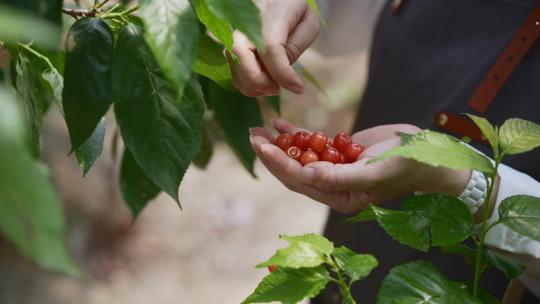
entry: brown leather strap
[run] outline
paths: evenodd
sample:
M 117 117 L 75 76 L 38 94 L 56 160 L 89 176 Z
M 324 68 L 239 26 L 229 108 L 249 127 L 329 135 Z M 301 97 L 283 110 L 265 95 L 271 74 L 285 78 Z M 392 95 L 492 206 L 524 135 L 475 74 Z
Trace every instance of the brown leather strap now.
M 540 35 L 540 3 L 533 10 L 525 22 L 501 54 L 479 85 L 469 100 L 468 104 L 475 110 L 480 113 L 484 113 L 492 101 L 509 78 L 514 70 L 529 50 L 534 44 Z
M 435 116 L 435 124 L 440 127 L 458 136 L 466 136 L 472 139 L 472 140 L 486 144 L 488 144 L 487 140 L 482 134 L 479 128 L 469 119 L 465 116 L 452 113 L 448 112 L 438 112 Z

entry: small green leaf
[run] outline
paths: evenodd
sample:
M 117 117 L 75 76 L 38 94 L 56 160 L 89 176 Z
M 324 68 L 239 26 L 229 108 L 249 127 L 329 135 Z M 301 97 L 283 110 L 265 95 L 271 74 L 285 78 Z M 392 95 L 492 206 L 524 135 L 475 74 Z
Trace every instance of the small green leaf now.
M 414 160 L 434 166 L 442 166 L 455 169 L 476 169 L 485 173 L 494 173 L 494 167 L 489 159 L 473 150 L 452 137 L 444 134 L 428 130 L 425 130 L 417 134 L 405 145 L 392 149 L 377 157 L 373 158 L 370 162 L 375 162 L 398 156 Z
M 225 90 L 210 81 L 208 87 L 208 98 L 214 110 L 215 118 L 225 135 L 227 141 L 246 169 L 254 176 L 253 166 L 256 156 L 249 141 L 249 128 L 261 126 L 263 122 L 258 104 L 254 98 L 246 97 L 238 93 L 230 92 Z
M 87 174 L 95 162 L 99 157 L 103 149 L 103 143 L 105 135 L 105 129 L 106 127 L 105 118 L 102 118 L 98 124 L 94 131 L 85 143 L 75 150 L 75 154 L 79 164 L 83 170 L 83 177 Z
M 205 0 L 194 0 L 194 7 L 199 20 L 205 25 L 208 29 L 225 47 L 232 55 L 233 39 L 233 30 L 231 24 L 226 20 L 217 16 L 211 12 Z
M 0 231 L 24 254 L 40 265 L 49 269 L 70 274 L 79 274 L 78 270 L 70 257 L 65 245 L 65 224 L 62 206 L 48 178 L 45 167 L 31 157 L 24 142 L 25 133 L 23 117 L 15 98 L 0 88 L 0 171 L 3 175 L 0 179 Z
M 281 239 L 286 241 L 292 245 L 295 243 L 302 242 L 307 243 L 315 247 L 321 254 L 325 255 L 329 255 L 333 252 L 334 248 L 333 243 L 324 237 L 318 234 L 312 233 L 308 233 L 310 234 L 306 234 L 298 236 L 283 236 L 285 235 L 280 236 Z
M 499 207 L 500 221 L 502 223 L 518 233 L 540 242 L 540 198 L 526 195 L 516 195 L 505 198 L 501 203 Z
M 114 47 L 114 37 L 109 25 L 103 20 L 95 18 L 83 18 L 74 23 L 70 30 L 68 40 L 75 45 L 70 47 L 66 55 L 64 76 L 63 107 L 73 150 L 82 145 L 91 135 L 100 121 L 107 111 L 112 101 L 111 70 Z
M 44 71 L 43 70 L 42 76 L 49 84 L 53 92 L 54 101 L 56 102 L 63 116 L 64 115 L 62 99 L 62 93 L 64 85 L 63 77 L 58 71 L 58 70 L 53 67 L 50 67 Z
M 215 42 L 209 37 L 203 34 L 199 39 L 197 46 L 195 63 L 193 67 L 193 71 L 212 80 L 226 90 L 234 92 L 235 90 L 232 84 L 232 76 L 231 71 L 226 59 L 223 55 L 223 50 L 221 46 Z
M 281 99 L 280 95 L 275 95 L 277 96 L 268 96 L 264 97 L 265 101 L 269 103 L 279 116 L 280 114 L 281 116 Z
M 358 254 L 349 249 L 345 247 L 341 246 L 342 247 L 335 248 L 332 254 L 337 264 L 347 275 L 351 279 L 350 283 L 357 281 L 369 275 L 374 268 L 378 266 L 378 261 L 374 256 L 367 254 Z
M 472 228 L 474 224 L 474 220 L 470 212 L 464 203 L 459 199 L 453 196 L 436 193 L 412 196 L 405 201 L 403 208 L 405 210 L 416 211 L 422 213 L 428 219 L 431 232 L 432 243 L 436 246 L 447 246 L 458 243 L 468 238 L 473 233 Z
M 205 0 L 208 7 L 212 13 L 220 18 L 227 20 L 235 29 L 237 29 L 246 35 L 256 46 L 260 50 L 264 50 L 264 44 L 262 32 L 262 24 L 259 10 L 251 0 L 237 0 L 233 1 L 227 0 Z
M 199 151 L 193 160 L 193 164 L 199 168 L 202 169 L 206 169 L 206 168 L 210 161 L 212 157 L 213 153 L 213 144 L 211 140 L 207 130 L 205 129 L 203 134 L 202 143 Z
M 152 200 L 159 194 L 160 190 L 144 173 L 137 163 L 128 149 L 125 149 L 121 164 L 120 185 L 124 199 L 130 208 L 135 219 L 151 199 Z
M 197 19 L 195 13 L 188 0 L 141 0 L 140 5 L 139 12 L 145 22 L 145 37 L 156 58 L 159 65 L 164 74 L 174 85 L 180 96 L 181 96 L 186 85 L 190 78 L 195 57 L 195 51 L 199 35 L 199 28 Z
M 255 290 L 242 304 L 255 303 L 266 303 L 276 301 L 286 304 L 294 304 L 299 302 L 306 297 L 312 298 L 318 295 L 321 291 L 330 281 L 330 277 L 323 265 L 315 268 L 302 268 L 298 269 L 284 268 L 280 267 L 273 273 L 267 276 L 263 279 Z
M 141 29 L 133 24 L 129 24 L 118 33 L 117 45 L 113 71 L 113 83 L 115 95 L 115 113 L 125 144 L 144 173 L 154 184 L 174 198 L 178 203 L 178 187 L 189 165 L 199 150 L 203 132 L 202 119 L 204 111 L 204 102 L 201 89 L 196 76 L 192 77 L 185 89 L 184 96 L 180 98 L 177 91 L 166 79 L 160 71 L 157 63 L 143 37 Z
M 373 208 L 369 207 L 368 207 L 359 212 L 357 215 L 344 221 L 346 223 L 354 223 L 361 222 L 372 221 L 377 219 L 377 216 Z
M 299 62 L 298 61 L 292 64 L 292 65 L 296 72 L 314 86 L 320 92 L 326 97 L 328 98 L 328 94 L 324 88 L 313 74 Z
M 540 125 L 532 122 L 517 118 L 513 118 L 505 121 L 501 127 L 499 133 L 502 152 L 506 154 L 520 154 L 534 149 L 540 146 Z
M 326 23 L 320 12 L 318 5 L 316 0 L 306 0 L 309 6 L 316 14 L 319 18 L 320 22 L 324 25 L 326 25 Z
M 481 304 L 481 302 L 472 297 L 467 291 L 467 287 L 462 283 L 450 280 L 442 275 L 435 267 L 428 262 L 424 261 L 417 261 L 401 265 L 396 267 L 391 270 L 389 275 L 384 279 L 377 297 L 377 304 L 387 304 L 404 303 L 402 304 L 423 303 L 452 304 Z
M 401 132 L 397 132 L 397 133 L 400 137 L 401 143 L 402 145 L 406 145 L 413 141 L 414 135 L 415 134 L 410 134 Z
M 311 244 L 299 241 L 291 244 L 287 247 L 280 249 L 267 261 L 256 266 L 259 267 L 266 267 L 270 265 L 275 265 L 280 267 L 297 268 L 315 267 L 324 263 L 326 257 L 319 248 Z
M 489 263 L 504 273 L 507 279 L 515 278 L 521 275 L 526 268 L 527 267 L 512 259 L 498 254 L 488 249 L 485 251 L 484 255 Z
M 467 115 L 478 127 L 481 131 L 484 136 L 486 137 L 495 153 L 498 154 L 499 144 L 499 136 L 495 127 L 485 118 L 476 116 L 471 114 L 467 114 Z

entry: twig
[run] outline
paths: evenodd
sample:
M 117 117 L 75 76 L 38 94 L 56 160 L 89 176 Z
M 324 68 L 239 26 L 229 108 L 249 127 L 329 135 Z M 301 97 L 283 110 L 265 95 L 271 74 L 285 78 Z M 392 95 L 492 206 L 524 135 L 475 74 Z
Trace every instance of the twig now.
M 98 10 L 93 8 L 94 9 L 72 9 L 62 8 L 62 12 L 65 14 L 69 15 L 77 19 L 79 17 L 95 17 L 98 12 Z

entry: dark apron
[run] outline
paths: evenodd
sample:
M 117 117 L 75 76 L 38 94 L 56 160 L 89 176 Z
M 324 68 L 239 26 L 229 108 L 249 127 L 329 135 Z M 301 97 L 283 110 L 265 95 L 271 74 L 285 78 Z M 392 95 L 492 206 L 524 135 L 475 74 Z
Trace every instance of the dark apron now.
M 383 124 L 408 123 L 424 128 L 437 129 L 433 122 L 435 113 L 442 110 L 454 113 L 474 112 L 466 103 L 480 81 L 529 14 L 537 1 L 527 0 L 409 0 L 397 14 L 393 14 L 388 3 L 381 13 L 374 37 L 371 53 L 368 81 L 355 126 L 355 131 Z M 344 245 L 358 252 L 370 253 L 379 258 L 380 266 L 367 278 L 355 284 L 353 294 L 360 303 L 375 303 L 377 292 L 383 279 L 394 266 L 415 260 L 429 260 L 449 278 L 466 282 L 472 282 L 473 274 L 459 255 L 443 255 L 436 249 L 428 253 L 418 252 L 401 245 L 389 237 L 376 223 L 345 224 L 341 222 L 350 216 L 331 211 L 324 234 L 338 246 Z M 499 125 L 510 116 L 540 122 L 540 48 L 534 47 L 521 63 L 485 113 L 489 120 Z M 538 151 L 529 154 L 508 157 L 504 163 L 540 181 L 540 155 Z M 499 271 L 487 270 L 483 276 L 481 287 L 501 299 L 508 283 Z M 330 287 L 311 303 L 328 304 L 340 302 L 339 290 L 334 285 Z M 403 200 L 395 200 L 382 205 L 387 208 L 398 208 Z M 540 303 L 528 293 L 522 303 Z M 488 146 L 472 143 L 483 152 L 489 153 Z

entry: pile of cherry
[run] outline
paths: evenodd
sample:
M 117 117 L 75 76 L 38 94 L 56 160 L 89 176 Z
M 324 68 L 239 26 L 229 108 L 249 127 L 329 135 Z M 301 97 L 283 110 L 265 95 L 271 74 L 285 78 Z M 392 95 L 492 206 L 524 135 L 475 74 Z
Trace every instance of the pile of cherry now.
M 299 131 L 293 136 L 287 133 L 280 134 L 276 139 L 274 144 L 286 152 L 289 157 L 298 161 L 304 166 L 312 162 L 319 161 L 327 161 L 335 164 L 340 163 L 352 163 L 356 161 L 364 149 L 360 144 L 353 143 L 350 135 L 344 132 L 337 134 L 331 142 L 327 135 L 321 132 L 316 132 L 312 134 L 306 131 Z

